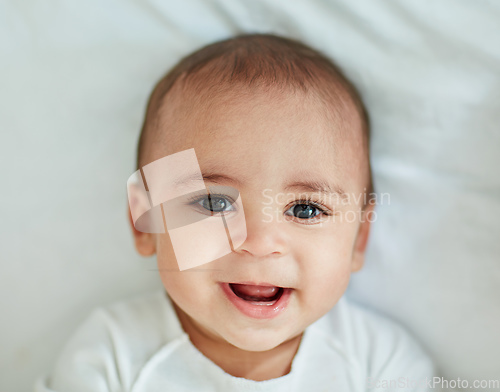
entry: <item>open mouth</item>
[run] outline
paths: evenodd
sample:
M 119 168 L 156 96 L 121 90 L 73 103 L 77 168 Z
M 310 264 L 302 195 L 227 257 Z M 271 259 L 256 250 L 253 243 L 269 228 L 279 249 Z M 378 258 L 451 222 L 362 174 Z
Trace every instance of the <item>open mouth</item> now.
M 285 288 L 274 286 L 263 286 L 242 284 L 230 283 L 229 282 L 229 286 L 235 295 L 244 300 L 250 302 L 275 302 L 279 300 L 283 294 Z
M 256 284 L 252 282 L 232 283 L 219 282 L 220 286 L 222 292 L 230 303 L 243 314 L 252 318 L 263 319 L 268 319 L 276 317 L 287 309 L 290 300 L 294 291 L 292 288 L 275 286 L 266 283 Z

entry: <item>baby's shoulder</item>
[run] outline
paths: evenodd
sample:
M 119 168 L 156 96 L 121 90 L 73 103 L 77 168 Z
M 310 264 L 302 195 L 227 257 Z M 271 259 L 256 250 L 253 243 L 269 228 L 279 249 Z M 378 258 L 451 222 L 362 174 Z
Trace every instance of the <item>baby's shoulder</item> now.
M 326 321 L 323 325 L 323 327 L 334 333 L 347 344 L 356 343 L 365 346 L 372 344 L 379 341 L 399 341 L 401 340 L 414 341 L 409 332 L 398 322 L 370 308 L 351 300 L 344 296 L 325 316 Z
M 387 379 L 405 377 L 410 379 L 432 377 L 435 372 L 433 362 L 423 347 L 411 333 L 396 321 L 353 301 L 343 297 L 330 312 L 317 322 L 317 327 L 327 340 L 331 340 L 358 369 L 363 374 L 368 378 L 375 379 Z
M 173 312 L 169 312 L 169 303 L 164 290 L 157 290 L 116 301 L 93 309 L 73 333 L 61 351 L 49 376 L 37 380 L 37 391 L 90 390 L 105 381 L 109 390 L 120 390 L 130 386 L 144 364 L 164 345 L 177 334 L 176 320 L 170 320 Z
M 143 348 L 148 342 L 155 345 L 166 342 L 170 339 L 174 338 L 172 328 L 177 327 L 177 320 L 172 317 L 173 313 L 170 305 L 170 301 L 163 289 L 140 294 L 133 296 L 99 307 L 94 310 L 95 317 L 101 317 L 106 323 L 109 328 L 111 333 L 115 332 L 120 335 L 127 336 L 127 341 L 132 342 L 138 341 Z

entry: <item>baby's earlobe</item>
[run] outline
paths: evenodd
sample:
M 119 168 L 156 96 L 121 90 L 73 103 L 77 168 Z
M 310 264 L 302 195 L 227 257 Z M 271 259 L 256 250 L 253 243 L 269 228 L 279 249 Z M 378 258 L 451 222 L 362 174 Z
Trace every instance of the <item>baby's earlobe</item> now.
M 362 267 L 364 263 L 365 253 L 367 247 L 372 219 L 371 217 L 374 207 L 373 205 L 369 205 L 361 214 L 361 220 L 358 231 L 354 246 L 352 260 L 352 272 L 359 271 Z
M 154 234 L 148 233 L 144 233 L 136 229 L 134 225 L 130 209 L 128 209 L 128 217 L 129 223 L 131 227 L 134 240 L 135 247 L 138 253 L 144 256 L 150 256 L 156 253 L 155 241 Z

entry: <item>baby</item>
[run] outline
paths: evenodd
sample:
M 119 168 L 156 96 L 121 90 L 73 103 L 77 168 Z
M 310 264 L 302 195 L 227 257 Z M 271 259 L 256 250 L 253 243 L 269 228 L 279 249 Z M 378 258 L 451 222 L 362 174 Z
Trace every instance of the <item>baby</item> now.
M 369 156 L 369 123 L 361 100 L 354 87 L 327 57 L 299 42 L 268 34 L 242 35 L 204 47 L 180 61 L 157 85 L 150 98 L 138 148 L 136 183 L 144 184 L 142 193 L 155 209 L 139 208 L 139 197 L 129 192 L 131 224 L 137 251 L 146 257 L 156 254 L 159 273 L 165 289 L 96 309 L 65 346 L 50 377 L 39 378 L 35 390 L 63 392 L 145 391 L 308 391 L 427 390 L 435 370 L 422 348 L 397 324 L 343 298 L 351 273 L 362 269 L 371 220 L 375 217 Z M 198 169 L 188 179 L 175 176 L 188 173 L 188 168 Z M 167 177 L 183 188 L 167 185 Z M 227 245 L 221 252 L 221 237 Z

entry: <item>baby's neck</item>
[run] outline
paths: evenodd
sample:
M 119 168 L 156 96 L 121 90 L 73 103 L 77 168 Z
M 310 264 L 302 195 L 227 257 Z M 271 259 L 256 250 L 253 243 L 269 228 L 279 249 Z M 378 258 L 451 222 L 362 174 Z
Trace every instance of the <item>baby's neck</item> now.
M 174 303 L 174 307 L 180 322 L 184 330 L 189 336 L 192 343 L 203 354 L 227 373 L 233 376 L 258 381 L 267 380 L 280 377 L 289 373 L 291 369 L 291 364 L 300 344 L 302 334 L 270 350 L 260 352 L 248 351 L 242 350 L 228 343 L 222 343 L 213 339 L 200 330 L 184 312 Z

